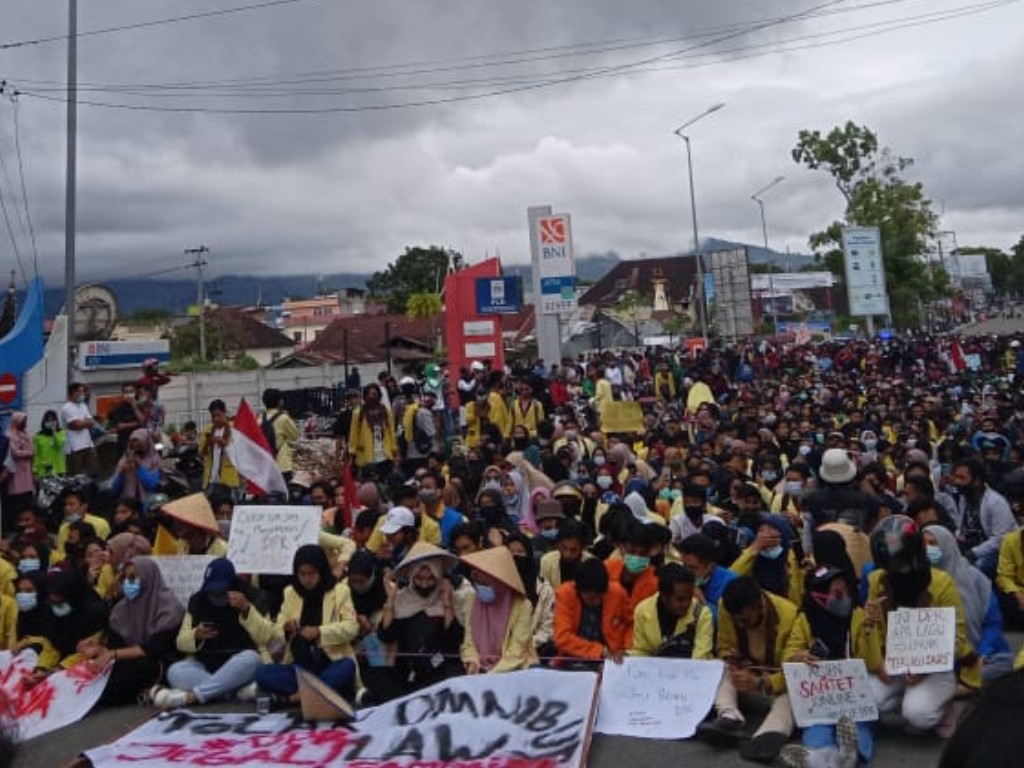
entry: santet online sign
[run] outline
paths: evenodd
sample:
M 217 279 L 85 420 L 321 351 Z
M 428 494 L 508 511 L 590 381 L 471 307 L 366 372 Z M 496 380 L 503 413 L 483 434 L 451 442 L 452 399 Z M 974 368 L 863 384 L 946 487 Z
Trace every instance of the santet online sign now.
M 567 213 L 537 218 L 537 238 L 540 253 L 539 265 L 541 282 L 540 310 L 542 314 L 556 314 L 574 310 L 576 305 L 574 285 L 575 279 L 575 272 L 571 228 L 571 218 Z

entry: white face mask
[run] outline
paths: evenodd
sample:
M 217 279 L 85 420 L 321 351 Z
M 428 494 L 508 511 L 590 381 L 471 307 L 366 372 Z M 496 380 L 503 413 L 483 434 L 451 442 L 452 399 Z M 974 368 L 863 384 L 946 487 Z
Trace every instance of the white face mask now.
M 609 475 L 601 475 L 597 477 L 596 481 L 599 487 L 603 490 L 608 490 L 612 486 L 613 482 L 613 478 Z

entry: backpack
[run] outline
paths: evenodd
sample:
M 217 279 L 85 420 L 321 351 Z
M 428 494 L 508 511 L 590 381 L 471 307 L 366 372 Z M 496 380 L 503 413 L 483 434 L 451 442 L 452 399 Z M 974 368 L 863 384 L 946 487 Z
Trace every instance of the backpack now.
M 274 421 L 283 413 L 279 410 L 274 416 L 268 419 L 265 414 L 261 422 L 261 430 L 268 445 L 272 456 L 276 457 L 278 453 L 278 448 L 277 443 L 276 432 L 274 428 Z

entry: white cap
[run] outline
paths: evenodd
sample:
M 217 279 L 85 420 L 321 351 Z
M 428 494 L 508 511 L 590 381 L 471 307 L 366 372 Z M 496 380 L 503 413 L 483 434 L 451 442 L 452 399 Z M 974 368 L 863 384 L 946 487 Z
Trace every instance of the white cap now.
M 484 371 L 485 367 L 483 363 L 479 361 L 473 361 L 470 367 L 472 371 Z
M 416 382 L 414 378 L 410 376 L 404 376 L 399 382 L 399 386 L 415 386 Z
M 393 534 L 404 528 L 410 528 L 415 526 L 415 517 L 412 511 L 406 507 L 402 506 L 396 506 L 389 510 L 385 516 L 385 520 L 380 530 L 382 534 L 387 535 Z

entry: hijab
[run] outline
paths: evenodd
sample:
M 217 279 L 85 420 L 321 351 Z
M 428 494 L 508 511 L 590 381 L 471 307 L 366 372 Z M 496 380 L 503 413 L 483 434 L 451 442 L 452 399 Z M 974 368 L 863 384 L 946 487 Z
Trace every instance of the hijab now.
M 429 617 L 439 618 L 444 616 L 444 608 L 441 596 L 440 584 L 444 576 L 443 567 L 445 562 L 440 556 L 417 561 L 409 566 L 409 583 L 397 593 L 394 603 L 394 619 L 399 620 L 409 618 L 423 612 Z M 437 581 L 437 587 L 427 596 L 422 596 L 416 590 L 413 583 L 413 575 L 423 567 L 428 568 Z
M 156 634 L 179 628 L 185 611 L 176 597 L 165 584 L 159 568 L 153 560 L 147 557 L 138 557 L 128 562 L 134 566 L 141 588 L 139 596 L 130 601 L 123 597 L 110 611 L 110 628 L 118 634 L 127 646 L 141 645 Z
M 350 587 L 353 604 L 357 614 L 369 617 L 381 610 L 387 598 L 383 577 L 379 570 L 377 561 L 373 553 L 366 549 L 360 549 L 353 554 L 348 564 L 348 571 L 349 575 L 357 574 L 372 579 L 372 584 L 367 592 L 360 594 Z
M 845 540 L 839 532 L 832 530 L 820 530 L 813 533 L 813 547 L 815 562 L 818 567 L 825 566 L 841 571 L 846 580 L 851 595 L 856 603 L 858 599 L 859 591 L 856 567 L 849 554 Z
M 533 547 L 528 537 L 520 532 L 515 532 L 508 537 L 507 545 L 516 540 L 525 547 L 526 555 L 513 555 L 514 562 L 524 586 L 527 599 L 536 607 L 538 600 L 537 582 L 539 577 L 539 566 L 533 555 Z
M 80 640 L 93 636 L 107 627 L 106 609 L 102 601 L 93 589 L 89 588 L 82 575 L 76 569 L 52 570 L 46 577 L 46 601 L 48 609 L 51 597 L 59 598 L 58 602 L 66 603 L 71 606 L 71 613 L 63 617 L 54 616 L 50 621 L 51 634 L 48 636 L 63 657 L 74 653 Z
M 501 658 L 505 638 L 508 632 L 509 621 L 516 592 L 503 583 L 492 578 L 492 587 L 495 593 L 495 600 L 490 603 L 484 603 L 478 597 L 473 600 L 471 615 L 472 640 L 478 652 L 482 668 L 489 671 Z
M 762 515 L 759 524 L 767 524 L 774 528 L 780 533 L 783 552 L 779 557 L 773 560 L 759 555 L 754 559 L 753 576 L 763 589 L 774 594 L 788 599 L 789 587 L 788 555 L 793 539 L 792 529 L 784 518 L 778 515 Z
M 545 474 L 533 466 L 526 458 L 522 452 L 516 451 L 510 453 L 505 457 L 505 461 L 519 471 L 523 476 L 532 494 L 535 491 L 542 488 L 550 491 L 554 486 L 554 482 Z
M 125 464 L 132 454 L 131 442 L 135 441 L 142 445 L 141 452 L 136 458 L 139 467 L 150 472 L 159 469 L 161 465 L 160 457 L 155 448 L 151 434 L 148 429 L 140 428 L 131 432 L 129 443 L 124 455 L 118 465 L 117 472 L 122 473 L 123 481 L 122 496 L 139 499 L 144 501 L 148 499 L 149 493 L 139 482 L 135 472 L 124 472 Z
M 151 543 L 142 535 L 130 533 L 121 533 L 110 538 L 107 542 L 107 547 L 112 563 L 117 567 L 122 567 L 126 563 L 139 556 L 149 556 L 152 551 Z
M 309 544 L 299 547 L 293 559 L 293 578 L 291 586 L 303 601 L 299 624 L 303 627 L 323 625 L 323 599 L 326 593 L 334 588 L 336 580 L 325 552 L 319 545 Z M 311 589 L 305 589 L 298 580 L 297 570 L 302 565 L 310 565 L 318 571 L 320 577 L 316 586 Z
M 968 638 L 973 647 L 977 648 L 981 639 L 985 616 L 989 607 L 992 591 L 992 584 L 986 576 L 963 557 L 953 534 L 941 525 L 930 525 L 923 530 L 935 536 L 943 556 L 936 567 L 951 575 L 956 584 L 964 607 L 965 621 Z
M 530 529 L 537 529 L 532 520 L 532 511 L 527 484 L 522 474 L 517 469 L 512 469 L 506 474 L 515 486 L 516 492 L 515 503 L 506 506 L 507 514 L 518 523 L 532 524 Z
M 17 627 L 17 636 L 19 640 L 28 637 L 50 637 L 51 633 L 53 616 L 47 597 L 46 577 L 44 571 L 33 571 L 19 576 L 16 581 L 28 580 L 34 585 L 37 596 L 37 605 L 32 611 L 18 612 Z
M 33 440 L 26 430 L 27 420 L 27 416 L 24 412 L 16 411 L 11 415 L 6 433 L 11 451 L 27 452 L 33 449 Z

